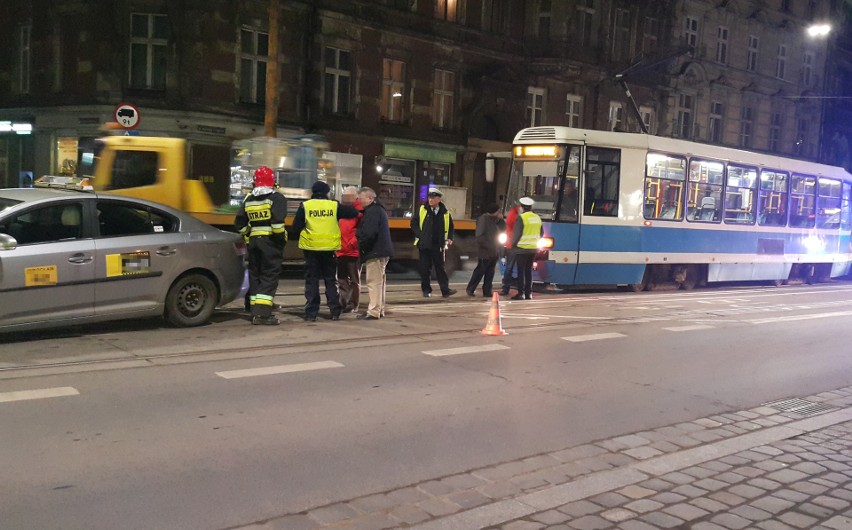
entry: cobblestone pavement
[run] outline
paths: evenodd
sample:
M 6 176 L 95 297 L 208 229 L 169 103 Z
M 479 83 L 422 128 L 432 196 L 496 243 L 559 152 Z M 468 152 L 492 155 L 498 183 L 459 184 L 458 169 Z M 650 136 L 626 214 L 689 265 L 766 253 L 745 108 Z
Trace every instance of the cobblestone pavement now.
M 415 528 L 419 530 L 539 530 L 586 530 L 603 529 L 648 530 L 666 528 L 705 530 L 752 529 L 852 529 L 852 386 L 818 395 L 769 403 L 753 409 L 728 413 L 599 441 L 474 470 L 240 527 L 247 530 L 279 530 Z

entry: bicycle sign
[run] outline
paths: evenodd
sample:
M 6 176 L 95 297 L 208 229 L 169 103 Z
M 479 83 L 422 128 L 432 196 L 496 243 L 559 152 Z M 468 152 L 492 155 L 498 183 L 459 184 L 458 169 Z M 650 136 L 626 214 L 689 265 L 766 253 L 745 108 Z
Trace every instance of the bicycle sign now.
M 115 121 L 124 129 L 134 129 L 139 126 L 140 117 L 139 110 L 131 104 L 124 103 L 117 106 L 114 112 Z

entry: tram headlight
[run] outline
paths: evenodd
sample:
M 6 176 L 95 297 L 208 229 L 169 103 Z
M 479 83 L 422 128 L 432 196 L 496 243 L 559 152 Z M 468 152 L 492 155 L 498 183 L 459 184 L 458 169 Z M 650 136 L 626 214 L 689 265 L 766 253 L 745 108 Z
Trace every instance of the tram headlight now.
M 537 248 L 541 250 L 545 250 L 553 248 L 554 244 L 553 238 L 547 237 L 543 237 L 538 240 L 537 244 Z
M 498 240 L 499 244 L 504 245 L 506 244 L 507 240 L 507 235 L 505 232 L 498 234 Z

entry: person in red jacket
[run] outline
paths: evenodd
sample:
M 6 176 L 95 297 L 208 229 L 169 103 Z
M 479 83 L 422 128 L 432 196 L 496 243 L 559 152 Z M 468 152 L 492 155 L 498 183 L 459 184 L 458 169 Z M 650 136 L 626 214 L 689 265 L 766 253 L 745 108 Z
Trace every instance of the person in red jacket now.
M 363 209 L 357 198 L 358 191 L 356 187 L 351 186 L 344 189 L 341 198 L 341 204 L 354 206 L 359 212 L 358 217 L 353 219 L 339 219 L 339 223 L 341 235 L 341 249 L 336 252 L 340 303 L 344 313 L 354 312 L 358 309 L 360 298 L 360 287 L 361 267 L 356 229 L 358 224 L 363 216 Z
M 512 272 L 515 267 L 516 263 L 514 252 L 511 253 L 513 237 L 513 229 L 518 216 L 521 211 L 521 205 L 515 204 L 507 213 L 505 218 L 506 232 L 506 240 L 505 247 L 507 251 L 505 254 L 506 263 L 502 280 L 502 295 L 508 295 L 513 282 L 513 274 Z

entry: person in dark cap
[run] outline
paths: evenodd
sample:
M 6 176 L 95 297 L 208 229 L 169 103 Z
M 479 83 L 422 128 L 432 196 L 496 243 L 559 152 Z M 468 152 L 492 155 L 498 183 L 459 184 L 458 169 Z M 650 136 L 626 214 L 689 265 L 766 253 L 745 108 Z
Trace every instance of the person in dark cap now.
M 477 219 L 475 236 L 478 249 L 478 262 L 465 291 L 470 296 L 474 296 L 479 283 L 484 278 L 482 290 L 483 296 L 492 297 L 492 287 L 496 264 L 499 257 L 500 242 L 499 235 L 505 231 L 505 223 L 497 204 L 491 204 L 486 207 L 485 212 Z
M 353 219 L 358 217 L 359 212 L 352 205 L 342 205 L 328 198 L 330 188 L 328 184 L 322 181 L 316 181 L 311 188 L 312 197 L 301 204 L 296 214 L 292 227 L 294 234 L 299 234 L 299 248 L 303 250 L 305 258 L 305 295 L 306 299 L 304 321 L 316 321 L 320 305 L 319 278 L 324 280 L 327 304 L 330 310 L 332 320 L 339 320 L 342 309 L 340 305 L 336 273 L 337 267 L 335 252 L 341 249 L 341 234 L 338 219 Z

